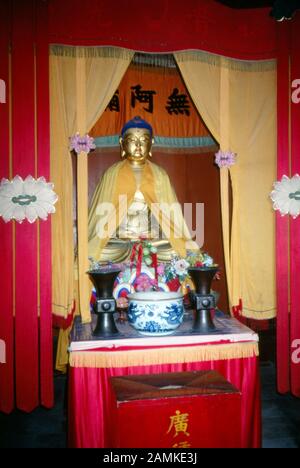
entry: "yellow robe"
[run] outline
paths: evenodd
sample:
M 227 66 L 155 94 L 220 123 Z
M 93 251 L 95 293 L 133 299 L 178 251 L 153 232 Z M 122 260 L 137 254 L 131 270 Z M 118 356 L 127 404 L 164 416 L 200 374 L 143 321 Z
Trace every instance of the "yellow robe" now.
M 110 167 L 104 174 L 95 191 L 89 212 L 89 256 L 95 260 L 99 260 L 103 249 L 112 237 L 121 223 L 126 217 L 128 208 L 132 203 L 137 187 L 137 182 L 130 163 L 126 160 L 117 163 Z M 182 257 L 186 256 L 186 249 L 198 249 L 197 244 L 192 239 L 182 213 L 182 210 L 168 176 L 165 170 L 148 160 L 144 165 L 139 188 L 149 208 L 161 227 L 162 231 L 176 253 Z M 172 206 L 172 217 L 169 216 L 168 207 Z

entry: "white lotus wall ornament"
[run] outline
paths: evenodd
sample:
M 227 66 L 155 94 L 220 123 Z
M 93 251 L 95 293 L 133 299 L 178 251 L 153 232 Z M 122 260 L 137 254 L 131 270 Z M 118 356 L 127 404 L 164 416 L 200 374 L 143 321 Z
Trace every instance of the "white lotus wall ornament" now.
M 2 179 L 0 185 L 0 216 L 7 222 L 14 219 L 21 224 L 26 218 L 30 224 L 34 222 L 39 218 L 46 221 L 48 215 L 55 212 L 54 204 L 57 202 L 58 198 L 57 194 L 53 190 L 53 184 L 46 181 L 44 177 L 40 177 L 36 180 L 29 174 L 24 181 L 18 174 L 13 180 Z
M 281 181 L 277 181 L 273 183 L 274 190 L 271 192 L 270 197 L 273 202 L 273 206 L 274 210 L 279 210 L 282 216 L 289 214 L 295 219 L 300 213 L 300 177 L 297 173 L 291 178 L 283 174 Z

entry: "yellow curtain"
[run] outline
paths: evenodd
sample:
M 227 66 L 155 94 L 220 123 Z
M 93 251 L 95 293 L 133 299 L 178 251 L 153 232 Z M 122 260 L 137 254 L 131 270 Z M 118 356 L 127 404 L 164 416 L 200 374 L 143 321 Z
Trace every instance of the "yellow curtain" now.
M 276 61 L 262 61 L 254 62 L 235 60 L 199 51 L 187 51 L 174 54 L 190 94 L 198 110 L 215 139 L 219 141 L 221 150 L 225 151 L 230 150 L 237 154 L 237 163 L 229 169 L 223 168 L 220 175 L 223 236 L 226 270 L 230 305 L 236 305 L 242 299 L 244 316 L 257 319 L 265 319 L 274 317 L 276 313 L 275 280 L 275 233 L 274 218 L 268 196 L 276 175 Z M 231 179 L 233 200 L 232 225 L 229 224 L 229 174 Z
M 105 109 L 125 72 L 133 56 L 133 52 L 121 49 L 103 48 L 92 48 L 52 46 L 50 50 L 51 120 L 51 179 L 59 196 L 59 202 L 57 206 L 57 212 L 53 219 L 52 241 L 53 261 L 53 312 L 57 315 L 66 317 L 71 307 L 74 296 L 73 277 L 74 273 L 73 232 L 72 222 L 73 218 L 72 193 L 73 187 L 72 166 L 69 151 L 69 137 L 78 132 L 82 135 L 88 132 Z M 78 234 L 81 239 L 80 245 L 86 252 L 86 262 L 84 268 L 88 266 L 87 243 L 87 159 L 85 153 L 80 153 L 78 161 L 78 191 L 83 193 L 78 201 L 85 203 L 78 206 L 78 218 L 86 216 L 86 223 L 84 227 L 80 224 Z M 86 316 L 88 309 L 88 304 L 80 303 Z
M 72 204 L 73 186 L 72 165 L 69 150 L 69 137 L 78 132 L 83 136 L 92 127 L 105 109 L 119 84 L 133 56 L 133 52 L 118 48 L 50 46 L 50 133 L 51 143 L 51 179 L 55 185 L 55 189 L 59 197 L 56 214 L 52 221 L 52 285 L 53 313 L 58 316 L 66 318 L 72 308 L 76 287 L 74 280 L 73 202 Z M 78 232 L 78 260 L 79 302 L 77 306 L 82 315 L 84 321 L 90 321 L 89 306 L 90 287 L 86 272 L 88 268 L 88 238 L 87 231 L 88 227 L 87 164 L 87 153 L 79 153 L 77 162 L 78 178 L 77 184 L 78 192 L 77 202 Z

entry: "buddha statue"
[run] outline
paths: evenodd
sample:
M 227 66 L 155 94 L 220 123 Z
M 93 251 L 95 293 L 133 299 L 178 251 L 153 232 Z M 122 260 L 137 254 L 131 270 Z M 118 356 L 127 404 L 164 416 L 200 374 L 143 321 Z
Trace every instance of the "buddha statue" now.
M 98 262 L 122 262 L 129 258 L 131 253 L 133 244 L 141 237 L 148 239 L 157 249 L 157 253 L 159 261 L 169 261 L 175 253 L 184 257 L 187 249 L 199 250 L 197 244 L 192 240 L 183 216 L 181 208 L 166 172 L 156 164 L 150 162 L 153 139 L 152 127 L 140 117 L 136 117 L 125 124 L 121 132 L 120 143 L 122 160 L 109 168 L 102 177 L 95 191 L 89 212 L 89 257 Z

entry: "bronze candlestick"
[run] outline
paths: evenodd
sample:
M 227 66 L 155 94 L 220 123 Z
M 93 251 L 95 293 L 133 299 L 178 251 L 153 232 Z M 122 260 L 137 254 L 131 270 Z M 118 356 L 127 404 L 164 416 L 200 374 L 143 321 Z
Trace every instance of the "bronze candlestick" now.
M 218 270 L 217 267 L 204 267 L 192 267 L 188 268 L 189 274 L 193 281 L 195 288 L 195 292 L 190 293 L 191 302 L 196 311 L 195 319 L 192 330 L 203 333 L 208 333 L 216 329 L 211 316 L 211 310 L 215 308 L 215 297 L 210 293 L 211 289 L 211 284 L 214 277 Z
M 89 276 L 95 287 L 97 299 L 94 305 L 94 312 L 98 315 L 96 328 L 93 332 L 94 336 L 106 338 L 119 334 L 117 327 L 116 327 L 113 314 L 116 312 L 116 302 L 113 296 L 113 287 L 116 279 L 121 270 L 120 269 L 106 268 L 102 269 L 88 271 Z

